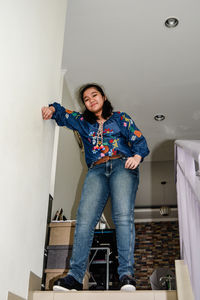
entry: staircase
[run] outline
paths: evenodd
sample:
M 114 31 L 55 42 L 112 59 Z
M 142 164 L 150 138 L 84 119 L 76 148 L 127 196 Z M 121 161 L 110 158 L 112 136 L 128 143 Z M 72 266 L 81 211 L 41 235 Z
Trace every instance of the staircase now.
M 177 300 L 177 295 L 176 291 L 138 291 L 132 292 L 110 291 L 83 291 L 81 292 L 34 292 L 32 300 Z
M 155 290 L 150 290 L 130 292 L 114 291 L 78 291 L 74 292 L 70 291 L 69 292 L 37 291 L 30 293 L 28 300 L 194 300 L 194 298 L 190 281 L 187 267 L 182 260 L 175 262 L 176 269 L 176 273 L 177 291 Z

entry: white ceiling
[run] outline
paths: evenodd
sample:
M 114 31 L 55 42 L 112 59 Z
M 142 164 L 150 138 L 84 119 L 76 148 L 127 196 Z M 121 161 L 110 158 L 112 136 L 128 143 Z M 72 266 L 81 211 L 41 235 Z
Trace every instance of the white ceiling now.
M 199 139 L 200 135 L 200 0 L 153 0 L 149 1 L 143 0 L 68 0 L 68 6 L 62 68 L 67 69 L 66 78 L 72 93 L 83 84 L 89 82 L 96 82 L 104 86 L 107 95 L 116 110 L 124 111 L 131 115 L 147 139 L 151 152 L 147 160 L 173 160 L 173 144 L 175 139 Z M 175 15 L 179 20 L 179 26 L 174 29 L 169 29 L 164 26 L 166 18 Z M 162 122 L 156 122 L 153 116 L 157 114 L 164 114 L 167 118 Z

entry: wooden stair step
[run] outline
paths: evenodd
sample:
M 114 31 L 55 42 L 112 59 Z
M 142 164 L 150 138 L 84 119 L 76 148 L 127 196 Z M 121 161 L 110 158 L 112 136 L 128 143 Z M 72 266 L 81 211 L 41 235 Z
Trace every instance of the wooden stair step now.
M 33 292 L 31 299 L 32 300 L 177 300 L 177 295 L 176 291 L 148 290 L 150 291 L 121 292 L 123 291 L 75 291 L 63 292 L 55 291 L 57 292 L 49 291 L 37 291 Z

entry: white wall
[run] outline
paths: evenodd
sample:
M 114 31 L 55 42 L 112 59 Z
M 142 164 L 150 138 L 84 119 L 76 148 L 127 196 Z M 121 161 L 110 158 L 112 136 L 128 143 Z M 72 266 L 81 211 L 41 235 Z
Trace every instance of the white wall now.
M 0 10 L 0 34 L 1 38 L 0 57 L 0 79 L 1 83 L 0 98 L 1 105 L 0 132 L 0 171 L 0 232 L 1 241 L 0 254 L 1 259 L 0 276 L 0 300 L 6 299 L 9 291 L 21 297 L 26 298 L 30 271 L 41 277 L 42 273 L 44 243 L 51 168 L 54 130 L 54 125 L 50 122 L 43 121 L 41 117 L 41 107 L 47 104 L 50 100 L 58 97 L 59 91 L 60 71 L 63 43 L 66 8 L 67 0 L 36 0 L 32 1 L 22 0 L 14 1 L 7 0 L 1 1 Z
M 57 157 L 57 161 L 55 182 L 54 197 L 52 211 L 52 217 L 58 209 L 62 207 L 64 211 L 64 215 L 69 219 L 74 219 L 76 215 L 78 204 L 80 200 L 82 186 L 87 169 L 85 161 L 84 154 L 80 150 L 77 142 L 74 135 L 73 131 L 64 127 L 59 127 L 59 139 Z M 67 80 L 64 80 L 63 85 L 62 105 L 67 108 L 71 110 L 75 110 L 79 109 L 77 102 L 73 100 L 68 87 Z

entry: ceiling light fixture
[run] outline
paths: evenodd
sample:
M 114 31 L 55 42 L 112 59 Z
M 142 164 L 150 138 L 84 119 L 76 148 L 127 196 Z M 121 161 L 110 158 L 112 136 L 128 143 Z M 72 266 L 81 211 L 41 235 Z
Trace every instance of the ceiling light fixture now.
M 161 114 L 157 115 L 155 115 L 154 118 L 156 121 L 163 121 L 165 118 L 165 116 Z
M 167 18 L 165 22 L 165 26 L 169 28 L 173 28 L 177 26 L 179 23 L 178 19 L 174 17 L 171 17 Z

